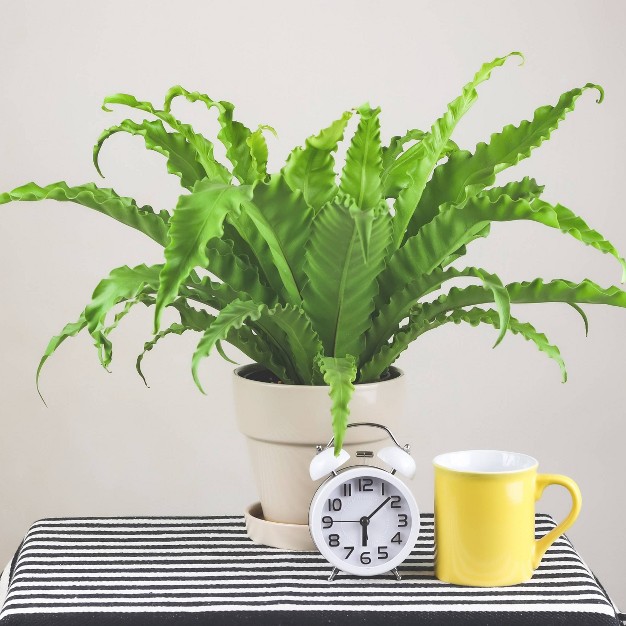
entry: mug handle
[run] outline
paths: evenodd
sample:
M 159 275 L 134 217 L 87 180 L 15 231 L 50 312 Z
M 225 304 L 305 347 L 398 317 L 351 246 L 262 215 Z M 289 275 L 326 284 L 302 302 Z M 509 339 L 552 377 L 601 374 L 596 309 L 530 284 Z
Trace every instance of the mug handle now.
M 535 500 L 539 500 L 547 486 L 552 485 L 559 485 L 565 487 L 570 493 L 572 500 L 572 507 L 567 517 L 559 524 L 545 535 L 535 542 L 535 548 L 533 564 L 533 569 L 537 568 L 542 558 L 549 547 L 569 528 L 570 528 L 580 513 L 582 502 L 582 496 L 579 488 L 575 481 L 568 477 L 563 475 L 551 474 L 537 474 L 536 485 Z

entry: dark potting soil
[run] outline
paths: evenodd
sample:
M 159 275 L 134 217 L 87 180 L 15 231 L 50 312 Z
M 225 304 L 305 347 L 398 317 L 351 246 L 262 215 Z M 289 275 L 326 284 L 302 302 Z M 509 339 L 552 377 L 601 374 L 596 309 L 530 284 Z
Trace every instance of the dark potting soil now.
M 253 380 L 258 382 L 278 384 L 284 384 L 277 376 L 267 369 L 257 368 L 245 374 L 245 379 Z M 400 373 L 396 368 L 390 368 L 381 376 L 378 382 L 387 381 L 398 377 Z

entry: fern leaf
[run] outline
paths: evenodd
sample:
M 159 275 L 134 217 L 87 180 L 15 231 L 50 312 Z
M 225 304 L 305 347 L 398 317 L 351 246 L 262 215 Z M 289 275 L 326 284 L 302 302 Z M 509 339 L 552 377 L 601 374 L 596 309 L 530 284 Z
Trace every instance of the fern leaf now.
M 295 191 L 301 191 L 307 204 L 317 211 L 335 196 L 336 192 L 334 162 L 333 154 L 343 137 L 346 126 L 352 115 L 352 112 L 345 112 L 342 117 L 316 135 L 307 139 L 304 148 L 300 147 L 294 149 L 290 154 L 282 171 L 288 185 Z
M 600 86 L 589 83 L 583 87 L 571 90 L 562 94 L 555 106 L 544 106 L 536 110 L 531 121 L 523 121 L 518 126 L 508 125 L 500 132 L 491 136 L 489 143 L 481 143 L 477 145 L 473 154 L 464 150 L 454 153 L 447 162 L 436 168 L 425 190 L 407 230 L 407 238 L 417 233 L 421 227 L 437 215 L 440 206 L 447 203 L 458 204 L 478 191 L 493 184 L 497 173 L 530 156 L 531 152 L 549 138 L 570 111 L 574 110 L 577 99 L 588 89 L 597 89 L 600 95 L 597 102 L 602 102 L 603 92 Z
M 209 261 L 206 251 L 207 243 L 213 238 L 219 238 L 223 233 L 223 222 L 229 213 L 238 211 L 241 203 L 250 196 L 251 190 L 246 186 L 235 186 L 211 183 L 207 180 L 197 182 L 191 195 L 181 196 L 170 222 L 169 238 L 165 251 L 165 263 L 161 272 L 159 288 L 155 310 L 155 333 L 158 332 L 163 308 L 173 301 L 181 284 L 196 266 L 206 267 Z
M 354 221 L 357 234 L 359 239 L 363 260 L 366 264 L 369 259 L 369 248 L 374 222 L 379 212 L 375 209 L 370 209 L 366 211 L 361 210 L 355 205 L 351 205 L 349 209 L 351 217 Z
M 515 181 L 507 184 L 501 187 L 494 187 L 480 192 L 479 196 L 488 198 L 490 202 L 494 202 L 501 196 L 508 196 L 514 200 L 518 200 L 522 199 L 531 200 L 540 197 L 545 187 L 540 185 L 532 178 L 526 177 L 519 181 Z M 485 238 L 489 236 L 490 232 L 490 226 L 489 224 L 472 236 L 469 241 L 446 258 L 440 267 L 445 268 L 453 262 L 466 254 L 467 245 L 477 238 Z
M 585 330 L 585 336 L 588 336 L 589 332 L 589 322 L 586 314 L 584 310 L 579 306 L 575 303 L 570 303 L 569 304 L 582 318 Z
M 469 267 L 462 269 L 450 268 L 443 270 L 438 268 L 429 274 L 419 275 L 402 289 L 389 293 L 389 300 L 378 309 L 378 313 L 373 318 L 366 334 L 365 350 L 361 354 L 361 363 L 364 367 L 397 331 L 403 319 L 408 316 L 412 308 L 419 299 L 440 288 L 449 280 L 468 277 L 481 279 L 483 287 L 491 292 L 493 301 L 497 304 L 497 309 L 501 319 L 501 331 L 494 346 L 498 345 L 504 336 L 510 315 L 510 300 L 508 292 L 498 276 L 478 267 Z M 384 278 L 384 272 L 381 276 L 381 291 Z
M 267 285 L 269 284 L 259 263 L 255 256 L 253 249 L 230 222 L 228 217 L 224 224 L 224 233 L 220 241 L 228 241 L 234 254 L 256 269 L 263 284 Z
M 505 285 L 512 304 L 558 302 L 572 304 L 602 304 L 626 308 L 626 292 L 616 286 L 604 288 L 587 279 L 577 283 L 561 279 L 557 279 L 547 282 L 539 278 L 529 282 L 516 282 Z M 492 293 L 480 286 L 469 286 L 463 289 L 454 287 L 446 294 L 441 295 L 435 301 L 419 305 L 419 309 L 425 317 L 432 319 L 442 313 L 456 309 L 488 303 L 493 301 Z
M 467 311 L 462 309 L 455 309 L 448 315 L 442 314 L 433 319 L 425 319 L 422 313 L 411 317 L 408 324 L 394 336 L 393 341 L 389 344 L 385 344 L 363 370 L 362 375 L 364 381 L 374 380 L 384 372 L 417 337 L 446 323 L 452 322 L 458 324 L 463 322 L 476 326 L 482 323 L 486 323 L 498 329 L 502 330 L 500 314 L 496 311 L 474 308 Z M 522 322 L 510 316 L 507 329 L 512 333 L 520 335 L 529 341 L 535 344 L 538 349 L 558 364 L 562 374 L 562 382 L 567 382 L 567 374 L 565 364 L 557 346 L 551 344 L 545 335 L 537 331 L 531 324 Z
M 248 145 L 248 139 L 252 132 L 243 124 L 233 119 L 234 106 L 230 102 L 220 101 L 223 111 L 219 113 L 218 120 L 221 126 L 221 130 L 218 134 L 218 138 L 226 148 L 226 153 L 227 157 L 233 166 L 233 173 L 242 184 L 250 183 L 256 178 L 254 174 L 253 158 Z
M 110 365 L 112 354 L 111 345 L 105 330 L 107 316 L 114 306 L 121 302 L 134 301 L 148 288 L 152 294 L 156 291 L 162 265 L 147 266 L 143 264 L 132 268 L 125 266 L 117 268 L 98 284 L 94 291 L 90 302 L 85 309 L 84 316 L 87 323 L 88 330 L 94 339 L 101 363 L 106 369 Z
M 525 177 L 520 181 L 515 181 L 500 187 L 493 187 L 478 193 L 479 197 L 488 198 L 490 202 L 494 202 L 502 196 L 507 196 L 514 200 L 522 200 L 520 199 L 532 200 L 540 197 L 544 190 L 544 186 L 538 184 L 534 178 Z M 465 255 L 467 245 L 477 238 L 485 238 L 489 236 L 490 232 L 490 226 L 489 224 L 471 236 L 468 242 L 462 246 L 444 260 L 441 266 L 444 268 L 459 258 Z
M 545 334 L 539 332 L 529 323 L 525 322 L 521 322 L 515 318 L 509 319 L 509 330 L 514 334 L 519 335 L 528 341 L 534 343 L 538 350 L 546 355 L 557 363 L 560 369 L 563 383 L 567 382 L 567 373 L 565 363 L 557 346 L 551 344 Z M 447 319 L 456 324 L 463 322 L 476 326 L 482 323 L 488 324 L 496 328 L 500 328 L 500 322 L 499 317 L 496 311 L 475 308 L 467 311 L 463 310 L 456 310 L 450 313 Z
M 258 270 L 259 275 L 281 301 L 290 301 L 295 298 L 295 290 L 292 285 L 292 293 L 288 293 L 283 279 L 275 263 L 273 254 L 268 243 L 259 230 L 257 226 L 246 211 L 240 211 L 235 218 L 229 215 L 229 224 L 224 225 L 230 227 L 229 236 L 236 231 L 236 236 L 232 241 L 243 242 L 245 251 Z
M 315 220 L 307 252 L 307 264 L 305 270 L 309 280 L 303 289 L 303 306 L 324 346 L 325 354 L 333 356 L 342 356 L 346 354 L 361 354 L 364 344 L 364 334 L 370 325 L 370 318 L 374 310 L 374 299 L 378 290 L 376 278 L 383 268 L 385 252 L 390 240 L 390 227 L 388 214 L 380 214 L 373 220 L 367 262 L 365 262 L 359 243 L 356 223 L 350 212 L 351 201 L 347 199 L 342 203 L 336 202 L 327 204 L 318 214 Z
M 249 149 L 252 161 L 252 168 L 255 173 L 255 180 L 264 181 L 267 176 L 268 148 L 264 135 L 264 131 L 269 131 L 276 137 L 276 132 L 271 126 L 265 125 L 260 125 L 256 131 L 252 132 L 246 141 Z
M 304 250 L 310 236 L 311 226 L 313 216 L 311 210 L 303 199 L 302 194 L 291 190 L 281 175 L 273 175 L 268 184 L 257 184 L 254 189 L 252 201 L 244 204 L 243 212 L 248 216 L 269 247 L 272 260 L 279 274 L 290 302 L 297 305 L 301 299 L 300 294 L 306 279 L 304 272 Z M 235 217 L 231 222 L 237 228 L 238 221 Z
M 196 159 L 202 166 L 209 180 L 215 182 L 230 183 L 232 179 L 231 173 L 220 163 L 215 159 L 213 143 L 199 133 L 195 131 L 191 125 L 180 122 L 168 111 L 156 109 L 151 103 L 144 101 L 139 101 L 133 96 L 129 94 L 115 94 L 105 98 L 102 108 L 106 111 L 112 111 L 106 105 L 113 104 L 127 106 L 151 114 L 167 124 L 185 138 L 193 148 L 196 154 Z
M 452 253 L 444 260 L 440 266 L 443 270 L 447 267 L 452 263 L 467 254 L 467 248 L 470 243 L 475 240 L 481 238 L 486 238 L 490 235 L 491 229 L 491 225 L 489 224 L 483 228 L 483 229 L 472 235 L 468 242 L 463 245 Z
M 233 167 L 233 175 L 243 184 L 253 183 L 256 178 L 253 156 L 248 142 L 253 132 L 243 124 L 233 119 L 234 105 L 226 101 L 217 101 L 202 93 L 189 91 L 180 86 L 175 86 L 168 91 L 164 104 L 164 110 L 170 113 L 172 101 L 177 97 L 182 96 L 190 102 L 203 102 L 209 111 L 214 107 L 218 112 L 218 121 L 220 125 L 219 139 L 226 149 L 226 155 Z
M 218 311 L 222 309 L 231 302 L 239 298 L 239 294 L 226 283 L 213 281 L 210 277 L 205 276 L 201 278 L 192 275 L 189 280 L 180 286 L 178 293 L 184 299 L 203 304 Z M 242 294 L 242 299 L 250 299 L 249 294 Z M 169 306 L 175 306 L 176 300 Z
M 494 202 L 501 196 L 507 196 L 514 200 L 526 199 L 527 200 L 532 200 L 540 197 L 544 190 L 544 186 L 538 184 L 534 178 L 525 177 L 520 181 L 514 181 L 500 187 L 494 187 L 481 191 L 478 196 L 488 198 L 490 202 Z M 466 246 L 475 239 L 488 237 L 490 233 L 490 224 L 471 237 L 467 243 L 452 254 L 441 264 L 443 268 L 466 254 Z
M 331 410 L 334 438 L 334 450 L 336 457 L 341 451 L 350 413 L 349 404 L 355 389 L 354 383 L 357 373 L 355 358 L 349 355 L 343 357 L 319 357 L 319 367 L 323 374 L 324 381 L 330 386 L 329 395 L 331 399 Z
M 393 136 L 388 146 L 382 148 L 382 159 L 383 173 L 381 177 L 388 178 L 389 174 L 388 171 L 394 162 L 403 152 L 405 145 L 412 141 L 421 141 L 427 136 L 427 132 L 417 129 L 408 130 L 403 136 Z M 453 152 L 459 150 L 458 145 L 450 139 L 442 151 L 442 158 L 447 157 Z
M 208 241 L 206 251 L 210 272 L 235 291 L 237 297 L 243 299 L 245 293 L 252 300 L 269 305 L 275 304 L 278 295 L 262 282 L 257 268 L 250 263 L 247 257 L 243 257 L 236 254 L 233 243 L 227 239 L 214 238 Z
M 154 290 L 148 289 L 148 293 L 141 293 L 136 297 L 126 301 L 123 308 L 115 314 L 112 323 L 102 329 L 101 333 L 97 333 L 95 345 L 99 353 L 101 364 L 107 369 L 111 362 L 113 354 L 112 349 L 112 344 L 110 340 L 110 336 L 120 323 L 132 309 L 136 305 L 141 303 L 148 307 L 155 304 L 155 300 L 153 296 Z
M 382 147 L 382 163 L 384 174 L 382 175 L 386 178 L 388 177 L 387 170 L 395 160 L 403 151 L 406 144 L 412 141 L 421 141 L 427 134 L 426 132 L 419 129 L 411 129 L 401 136 L 393 136 L 390 141 L 388 146 Z
M 451 102 L 443 116 L 434 123 L 429 132 L 419 143 L 412 146 L 399 156 L 386 172 L 383 181 L 386 197 L 396 197 L 395 191 L 403 189 L 415 178 L 414 174 L 420 169 L 428 169 L 434 159 L 438 160 L 442 152 L 447 146 L 454 128 L 478 98 L 477 87 L 482 83 L 489 79 L 493 70 L 503 65 L 510 56 L 524 57 L 518 52 L 513 52 L 505 56 L 483 64 L 470 82 L 463 87 L 461 95 Z M 428 163 L 420 164 L 424 158 L 428 159 Z
M 287 305 L 278 305 L 270 310 L 266 305 L 252 302 L 236 300 L 227 305 L 220 313 L 204 334 L 195 351 L 192 362 L 192 372 L 196 383 L 202 391 L 198 376 L 198 368 L 202 359 L 208 356 L 219 341 L 225 340 L 231 342 L 231 333 L 247 326 L 257 325 L 268 335 L 273 338 L 285 336 L 288 353 L 296 364 L 290 367 L 295 371 L 296 379 L 310 385 L 315 376 L 313 368 L 316 359 L 321 350 L 321 344 L 304 312 L 300 309 Z M 293 380 L 293 376 L 287 371 L 288 380 Z M 273 345 L 278 346 L 278 342 L 274 341 Z M 280 328 L 280 334 L 275 333 Z
M 219 340 L 228 341 L 239 347 L 236 341 L 233 341 L 233 332 L 238 331 L 244 327 L 256 325 L 272 338 L 285 337 L 285 345 L 293 362 L 292 366 L 296 373 L 296 379 L 306 384 L 312 384 L 316 377 L 315 363 L 318 356 L 322 351 L 322 345 L 303 309 L 289 305 L 277 305 L 270 309 L 266 305 L 249 301 L 236 300 L 227 305 L 204 334 L 193 357 L 192 370 L 196 382 L 201 390 L 197 373 L 201 360 L 208 356 Z M 287 374 L 286 381 L 294 379 L 291 375 Z
M 161 245 L 165 245 L 167 238 L 169 214 L 164 211 L 158 214 L 149 206 L 139 207 L 133 199 L 120 196 L 111 189 L 99 188 L 92 183 L 71 187 L 61 181 L 42 187 L 32 182 L 0 195 L 0 204 L 16 201 L 36 201 L 48 199 L 71 202 L 85 206 L 110 217 L 145 234 Z
M 51 338 L 38 365 L 36 372 L 36 387 L 40 397 L 45 405 L 45 401 L 39 387 L 39 381 L 42 369 L 47 360 L 67 338 L 74 337 L 87 326 L 87 322 L 83 312 L 77 321 L 66 324 L 59 334 Z
M 102 110 L 108 112 L 112 112 L 112 109 L 108 108 L 108 104 L 112 104 L 124 106 L 138 110 L 157 116 L 159 113 L 151 103 L 147 101 L 140 101 L 134 96 L 130 94 L 116 93 L 104 98 L 102 106 Z
M 534 178 L 526 177 L 519 181 L 514 181 L 500 187 L 493 187 L 480 192 L 479 196 L 488 198 L 490 202 L 494 202 L 502 196 L 507 196 L 513 200 L 532 200 L 540 197 L 543 192 L 545 187 L 538 184 Z
M 141 124 L 128 119 L 105 130 L 98 139 L 93 149 L 93 163 L 98 173 L 103 177 L 98 160 L 100 151 L 105 141 L 114 134 L 121 132 L 143 137 L 146 148 L 165 156 L 167 160 L 167 168 L 168 172 L 177 176 L 181 179 L 181 186 L 191 190 L 196 182 L 207 176 L 206 172 L 196 158 L 196 153 L 192 146 L 180 133 L 168 133 L 160 120 L 151 121 L 145 120 Z
M 146 386 L 148 386 L 146 379 L 141 368 L 142 362 L 148 352 L 152 350 L 160 340 L 169 335 L 180 335 L 189 330 L 200 332 L 204 332 L 210 325 L 215 320 L 214 316 L 203 310 L 196 309 L 191 306 L 182 298 L 178 298 L 169 305 L 178 311 L 180 318 L 180 323 L 176 323 L 154 335 L 152 339 L 144 344 L 144 348 L 137 358 L 136 363 L 136 369 Z
M 192 374 L 195 382 L 201 392 L 205 393 L 200 382 L 198 369 L 202 359 L 208 357 L 218 341 L 226 339 L 232 330 L 240 329 L 244 324 L 256 321 L 261 317 L 264 305 L 251 302 L 235 300 L 224 308 L 204 334 L 197 346 L 192 359 Z
M 258 335 L 254 334 L 251 329 L 244 327 L 230 332 L 228 341 L 256 363 L 263 365 L 285 383 L 291 382 L 283 365 L 277 362 L 275 355 Z M 175 323 L 167 329 L 161 331 L 145 344 L 142 353 L 137 357 L 136 368 L 144 383 L 148 386 L 146 379 L 141 368 L 142 363 L 148 351 L 152 350 L 159 341 L 166 336 L 172 334 L 181 335 L 185 332 L 190 331 L 202 332 L 201 328 Z M 218 343 L 215 348 L 218 349 Z
M 359 209 L 365 211 L 377 207 L 382 199 L 381 179 L 382 167 L 382 157 L 380 137 L 380 124 L 379 120 L 380 108 L 372 109 L 368 103 L 358 108 L 360 116 L 360 121 L 347 152 L 346 160 L 341 179 L 340 189 L 354 200 Z
M 510 56 L 523 56 L 516 51 L 508 55 L 484 64 L 469 83 L 463 87 L 462 94 L 449 104 L 444 115 L 435 122 L 428 135 L 420 142 L 410 148 L 394 162 L 383 182 L 387 195 L 392 195 L 391 190 L 398 188 L 402 189 L 395 204 L 394 233 L 394 242 L 397 248 L 402 241 L 404 234 L 422 195 L 423 191 L 457 124 L 478 98 L 477 86 L 489 79 L 493 70 L 504 64 Z
M 386 289 L 386 295 L 402 289 L 421 274 L 428 274 L 441 265 L 450 255 L 476 236 L 488 223 L 521 220 L 530 220 L 562 231 L 578 240 L 618 259 L 625 272 L 626 264 L 612 244 L 606 240 L 597 232 L 589 228 L 583 220 L 561 205 L 551 205 L 539 199 L 529 201 L 524 199 L 515 200 L 503 194 L 491 202 L 489 197 L 474 197 L 469 199 L 466 204 L 460 207 L 447 207 L 402 246 L 391 258 L 387 268 L 380 279 L 381 289 Z
M 159 286 L 159 274 L 163 266 L 159 265 L 147 266 L 143 264 L 132 268 L 125 266 L 114 269 L 109 275 L 99 283 L 94 291 L 90 302 L 85 309 L 85 317 L 87 321 L 89 332 L 93 333 L 104 328 L 107 315 L 117 303 L 137 298 L 146 286 L 154 290 Z
M 137 356 L 136 363 L 136 370 L 146 386 L 149 386 L 146 378 L 142 370 L 142 363 L 147 353 L 153 349 L 159 341 L 165 337 L 173 334 L 178 335 L 182 335 L 185 331 L 193 330 L 192 328 L 178 323 L 174 323 L 167 328 L 156 333 L 150 340 L 145 343 L 142 352 Z
M 560 302 L 582 304 L 602 304 L 621 307 L 626 307 L 626 291 L 614 286 L 604 289 L 588 279 L 577 283 L 559 279 L 548 282 L 544 282 L 541 278 L 530 282 L 519 282 L 506 285 L 512 302 L 519 303 L 550 302 Z
M 277 377 L 281 381 L 286 384 L 296 384 L 287 371 L 288 363 L 287 367 L 280 361 L 278 351 L 271 348 L 270 344 L 250 328 L 243 326 L 240 329 L 231 331 L 228 336 L 227 342 L 232 344 L 253 361 L 265 367 Z
M 317 384 L 321 383 L 317 361 L 318 357 L 323 354 L 323 347 L 318 335 L 313 329 L 311 321 L 301 308 L 290 305 L 280 305 L 264 310 L 260 320 L 266 324 L 271 323 L 277 325 L 286 335 L 290 353 L 293 357 L 294 363 L 300 379 L 307 384 Z
M 103 329 L 103 335 L 107 337 L 118 327 L 120 323 L 130 312 L 137 304 L 143 304 L 147 306 L 151 306 L 155 304 L 155 300 L 150 294 L 140 294 L 140 295 L 130 300 L 126 301 L 122 310 L 116 313 L 111 324 Z
M 92 299 L 76 322 L 68 323 L 59 334 L 51 339 L 39 363 L 36 374 L 36 383 L 39 394 L 43 399 L 39 390 L 39 380 L 42 368 L 46 361 L 67 338 L 76 335 L 86 327 L 94 339 L 94 344 L 98 352 L 99 359 L 105 370 L 110 365 L 112 357 L 112 345 L 108 337 L 131 308 L 139 302 L 149 305 L 155 301 L 143 291 L 147 286 L 153 293 L 158 283 L 158 275 L 161 266 L 148 267 L 143 264 L 134 268 L 124 266 L 112 271 L 108 277 L 100 281 L 93 294 Z M 111 325 L 106 326 L 107 314 L 120 302 L 125 302 L 124 308 L 116 314 Z
M 137 357 L 136 368 L 142 379 L 147 383 L 141 368 L 142 362 L 147 352 L 153 349 L 156 344 L 164 337 L 173 334 L 180 335 L 187 331 L 204 332 L 214 321 L 215 317 L 202 310 L 198 310 L 186 304 L 184 300 L 178 298 L 171 305 L 180 312 L 180 323 L 173 324 L 167 329 L 161 331 L 145 344 L 142 353 Z M 284 382 L 291 382 L 284 367 L 277 361 L 274 353 L 260 337 L 254 334 L 250 328 L 243 326 L 239 329 L 230 331 L 227 341 L 236 347 L 252 360 L 265 366 Z M 220 351 L 219 341 L 216 345 L 216 349 Z M 230 361 L 224 354 L 223 357 Z
M 77 335 L 82 329 L 87 328 L 93 338 L 101 363 L 105 369 L 109 367 L 112 357 L 112 346 L 108 337 L 131 308 L 139 302 L 149 305 L 155 301 L 149 295 L 142 293 L 145 288 L 152 286 L 152 292 L 158 283 L 158 274 L 160 266 L 147 267 L 143 264 L 134 268 L 130 268 L 126 266 L 118 268 L 99 283 L 94 292 L 92 299 L 77 321 L 67 324 L 59 334 L 51 339 L 38 365 L 36 376 L 37 389 L 39 393 L 39 380 L 41 371 L 46 361 L 67 338 Z M 106 326 L 107 314 L 120 302 L 125 302 L 124 308 L 116 314 L 111 325 Z

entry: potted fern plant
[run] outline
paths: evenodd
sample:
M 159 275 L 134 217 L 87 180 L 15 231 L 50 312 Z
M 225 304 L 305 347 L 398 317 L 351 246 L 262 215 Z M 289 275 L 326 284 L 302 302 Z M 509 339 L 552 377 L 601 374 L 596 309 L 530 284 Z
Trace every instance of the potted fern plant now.
M 566 380 L 565 366 L 557 347 L 531 325 L 512 316 L 512 304 L 558 302 L 569 304 L 584 316 L 581 304 L 602 304 L 626 307 L 626 293 L 616 286 L 604 288 L 588 280 L 576 283 L 561 279 L 504 284 L 494 271 L 459 264 L 469 243 L 488 234 L 492 222 L 530 220 L 555 229 L 616 258 L 624 270 L 626 265 L 612 244 L 568 208 L 541 199 L 543 188 L 531 177 L 496 187 L 496 174 L 526 158 L 550 136 L 586 90 L 603 91 L 591 83 L 562 94 L 554 105 L 537 108 L 531 120 L 506 127 L 470 152 L 459 148 L 451 139 L 454 128 L 478 97 L 477 87 L 514 53 L 484 64 L 428 132 L 414 129 L 381 144 L 379 110 L 366 104 L 346 113 L 292 151 L 280 172 L 267 173 L 266 125 L 252 130 L 233 118 L 233 105 L 178 86 L 170 89 L 161 108 L 123 93 L 105 98 L 103 109 L 118 104 L 146 114 L 146 121 L 125 120 L 103 132 L 94 147 L 93 160 L 99 173 L 98 156 L 105 140 L 119 132 L 143 137 L 146 147 L 164 155 L 168 172 L 178 177 L 184 190 L 173 211 L 158 211 L 91 183 L 72 187 L 61 181 L 43 187 L 32 182 L 0 196 L 0 203 L 51 199 L 82 204 L 146 234 L 165 248 L 163 264 L 118 267 L 99 283 L 83 313 L 49 342 L 36 373 L 63 341 L 85 329 L 93 338 L 103 367 L 112 361 L 111 331 L 135 303 L 155 307 L 153 336 L 136 362 L 140 374 L 143 356 L 165 335 L 195 331 L 201 335 L 191 363 L 194 380 L 202 390 L 198 365 L 215 350 L 225 357 L 222 342 L 233 344 L 255 363 L 234 371 L 239 423 L 249 438 L 265 516 L 272 521 L 305 525 L 309 499 L 315 487 L 306 475 L 312 444 L 325 442 L 333 431 L 337 450 L 342 446 L 350 413 L 355 420 L 390 419 L 400 412 L 403 375 L 392 364 L 415 339 L 444 324 L 487 324 L 497 328 L 497 345 L 508 332 L 521 335 L 558 364 Z M 214 157 L 214 144 L 172 113 L 176 98 L 202 103 L 216 112 L 220 127 L 217 139 L 225 146 L 228 166 Z M 335 169 L 334 154 L 352 116 L 359 119 L 339 175 Z M 165 329 L 160 325 L 164 309 L 175 309 L 180 320 Z M 468 286 L 447 288 L 448 280 L 469 279 Z

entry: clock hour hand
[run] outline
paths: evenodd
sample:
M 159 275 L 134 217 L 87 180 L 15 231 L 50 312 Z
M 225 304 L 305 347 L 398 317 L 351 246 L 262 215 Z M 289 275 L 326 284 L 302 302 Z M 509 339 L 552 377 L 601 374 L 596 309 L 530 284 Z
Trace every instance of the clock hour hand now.
M 384 501 L 366 518 L 368 521 L 381 509 L 391 500 L 391 496 L 390 496 L 388 497 L 387 497 L 385 501 Z
M 362 546 L 367 546 L 368 538 L 368 530 L 369 520 L 367 517 L 363 517 L 359 520 L 362 528 Z

